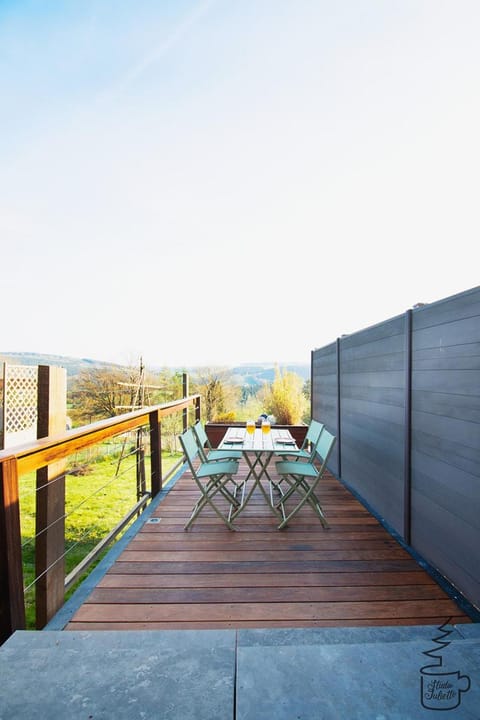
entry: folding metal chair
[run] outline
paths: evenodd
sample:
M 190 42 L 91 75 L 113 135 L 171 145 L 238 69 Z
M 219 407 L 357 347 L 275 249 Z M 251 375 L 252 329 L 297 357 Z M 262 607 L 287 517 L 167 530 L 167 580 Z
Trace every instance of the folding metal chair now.
M 287 448 L 275 450 L 275 455 L 282 457 L 285 460 L 294 458 L 295 462 L 301 459 L 313 462 L 316 455 L 316 449 L 322 432 L 324 428 L 324 424 L 312 419 L 309 424 L 306 435 L 301 446 L 297 450 Z M 273 499 L 273 491 L 276 491 L 282 495 L 281 483 L 285 479 L 281 477 L 277 482 L 270 481 L 270 496 L 272 505 L 277 506 Z
M 199 457 L 198 444 L 193 430 L 191 428 L 180 436 L 180 442 L 192 474 L 201 494 L 193 509 L 189 520 L 183 529 L 187 530 L 205 507 L 210 506 L 219 518 L 223 520 L 229 529 L 236 530 L 231 521 L 232 512 L 240 507 L 243 501 L 245 483 L 236 483 L 232 477 L 238 470 L 238 461 L 235 460 L 204 462 Z M 214 499 L 218 494 L 228 505 L 228 512 L 224 514 Z M 241 490 L 241 500 L 236 496 Z
M 282 493 L 280 500 L 275 505 L 282 511 L 283 519 L 278 528 L 283 529 L 307 502 L 319 517 L 323 527 L 328 529 L 328 524 L 316 492 L 318 484 L 324 473 L 328 459 L 333 448 L 336 438 L 328 430 L 323 429 L 316 447 L 316 454 L 320 458 L 313 462 L 277 461 L 276 466 L 277 472 L 288 485 L 288 490 Z M 298 503 L 287 513 L 285 507 L 286 501 L 299 495 Z
M 305 438 L 300 448 L 296 450 L 288 449 L 278 450 L 274 451 L 276 455 L 281 456 L 285 458 L 294 456 L 295 460 L 304 459 L 309 461 L 313 461 L 316 452 L 316 448 L 322 432 L 324 428 L 324 424 L 312 419 L 309 424 Z
M 242 450 L 222 449 L 224 450 L 213 449 L 210 442 L 204 427 L 201 421 L 197 421 L 193 426 L 193 430 L 197 440 L 200 458 L 203 462 L 210 461 L 226 460 L 231 459 L 240 460 L 243 456 Z

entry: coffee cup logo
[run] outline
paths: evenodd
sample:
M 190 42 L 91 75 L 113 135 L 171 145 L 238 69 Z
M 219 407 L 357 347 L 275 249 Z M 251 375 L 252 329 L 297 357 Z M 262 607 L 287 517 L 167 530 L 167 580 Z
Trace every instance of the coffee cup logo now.
M 421 677 L 421 703 L 424 708 L 432 710 L 451 710 L 456 708 L 460 705 L 462 694 L 470 690 L 471 682 L 469 676 L 461 674 L 459 670 L 451 672 L 443 670 L 443 658 L 442 651 L 451 643 L 443 641 L 453 632 L 445 628 L 450 623 L 450 619 L 439 628 L 441 635 L 431 640 L 439 646 L 428 651 L 424 651 L 423 654 L 433 659 L 435 662 L 420 669 Z
M 466 675 L 460 675 L 459 671 L 448 673 L 441 673 L 429 674 L 425 672 L 425 668 L 422 668 L 421 689 L 422 704 L 424 708 L 435 710 L 449 710 L 454 709 L 460 705 L 462 692 L 467 692 L 470 688 L 470 678 Z

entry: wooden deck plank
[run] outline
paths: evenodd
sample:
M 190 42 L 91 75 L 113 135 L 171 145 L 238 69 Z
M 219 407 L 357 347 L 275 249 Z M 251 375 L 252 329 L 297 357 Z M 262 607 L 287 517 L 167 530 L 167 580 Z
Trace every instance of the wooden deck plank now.
M 200 572 L 210 573 L 214 572 L 232 574 L 248 572 L 262 574 L 266 573 L 317 572 L 335 573 L 340 572 L 394 572 L 413 571 L 418 565 L 413 559 L 356 561 L 324 561 L 320 560 L 284 562 L 246 561 L 238 561 L 230 557 L 223 562 L 206 562 L 198 563 L 193 560 L 188 562 L 158 562 L 154 561 L 138 562 L 126 562 L 121 556 L 109 572 L 116 573 L 157 573 L 176 574 L 180 573 L 193 574 Z
M 353 539 L 357 543 L 380 542 L 391 545 L 395 543 L 392 537 L 385 539 L 383 530 L 379 527 L 372 531 L 350 531 L 329 533 L 321 536 L 316 536 L 307 532 L 292 534 L 281 533 L 275 534 L 250 531 L 246 537 L 242 537 L 242 547 L 254 545 L 261 549 L 270 547 L 294 546 L 301 542 L 307 542 L 310 548 L 326 547 L 330 545 L 334 548 L 339 547 L 339 543 L 349 544 Z M 170 549 L 174 545 L 179 548 L 189 545 L 188 534 L 170 536 L 159 532 L 146 532 L 144 528 L 130 543 L 130 547 L 135 549 L 145 543 L 154 549 L 157 542 L 162 548 L 167 545 Z M 218 543 L 211 533 L 196 533 L 195 537 L 196 547 L 218 547 Z M 233 549 L 238 542 L 237 535 L 232 533 L 223 538 L 222 545 L 228 544 Z
M 180 563 L 192 560 L 197 563 L 208 563 L 221 562 L 225 556 L 225 549 L 222 548 L 216 551 L 201 551 L 194 547 L 189 550 L 181 551 L 125 551 L 123 555 L 126 562 L 165 562 Z M 279 563 L 283 561 L 291 563 L 310 561 L 314 553 L 310 551 L 280 550 L 246 550 L 236 549 L 234 560 L 240 562 L 268 562 Z M 398 547 L 363 550 L 359 549 L 349 550 L 321 550 L 321 556 L 323 561 L 387 560 L 391 558 L 404 558 L 405 552 Z
M 382 536 L 372 537 L 362 537 L 360 533 L 349 534 L 346 538 L 337 534 L 321 538 L 313 538 L 304 534 L 300 537 L 292 535 L 285 537 L 272 537 L 272 533 L 262 534 L 252 532 L 240 542 L 222 541 L 222 547 L 228 546 L 229 552 L 246 551 L 253 550 L 267 552 L 310 551 L 332 551 L 351 550 L 353 546 L 358 549 L 375 549 L 384 548 L 391 549 L 398 548 L 398 544 L 392 539 L 386 539 Z M 148 536 L 132 539 L 128 550 L 140 552 L 192 552 L 192 544 L 190 540 L 184 537 L 167 539 L 159 535 L 148 534 Z M 211 536 L 206 539 L 195 536 L 195 551 L 200 552 L 215 552 L 218 548 L 218 540 Z
M 210 509 L 203 513 L 187 533 L 183 527 L 198 496 L 190 472 L 185 473 L 154 512 L 158 523 L 144 525 L 68 624 L 67 629 L 126 629 L 318 627 L 438 624 L 452 618 L 454 622 L 471 622 L 469 618 L 424 569 L 333 476 L 327 475 L 321 489 L 321 500 L 331 528 L 325 531 L 309 507 L 302 509 L 288 528 L 280 532 L 276 528 L 277 522 L 258 491 L 236 522 L 238 532 L 230 532 Z
M 445 622 L 445 616 L 431 616 L 433 617 L 390 619 L 387 623 L 384 618 L 374 619 L 370 618 L 363 620 L 358 618 L 349 622 L 340 622 L 336 620 L 311 620 L 307 622 L 303 620 L 263 621 L 260 626 L 257 621 L 220 621 L 194 622 L 187 620 L 182 623 L 176 623 L 173 627 L 171 622 L 153 622 L 149 621 L 137 622 L 110 622 L 106 623 L 98 622 L 78 622 L 66 629 L 79 630 L 127 630 L 156 630 L 185 629 L 256 629 L 260 627 L 263 629 L 333 627 L 398 626 L 431 625 L 439 626 Z M 470 622 L 463 614 L 459 616 L 452 616 L 448 619 L 453 625 Z
M 163 588 L 96 588 L 90 596 L 89 603 L 98 604 L 131 604 L 214 603 L 239 603 L 254 602 L 275 603 L 279 601 L 278 586 L 266 587 L 253 587 Z M 432 599 L 444 599 L 443 590 L 437 585 L 406 585 L 404 586 L 386 586 L 376 587 L 375 592 L 376 601 L 382 601 Z M 338 597 L 338 586 L 283 586 L 281 593 L 281 602 L 335 602 Z M 371 601 L 372 592 L 370 586 L 342 586 L 342 600 L 360 602 Z
M 455 603 L 448 599 L 387 601 L 379 602 L 347 602 L 343 601 L 325 602 L 290 602 L 192 603 L 177 604 L 163 603 L 138 603 L 110 604 L 86 603 L 81 607 L 76 616 L 79 621 L 91 620 L 96 621 L 145 621 L 143 620 L 181 622 L 186 619 L 197 621 L 222 620 L 256 621 L 261 622 L 265 620 L 314 620 L 319 618 L 346 621 L 358 618 L 382 618 L 387 619 L 409 617 L 421 618 L 435 614 L 448 618 L 458 610 Z
M 99 583 L 97 587 L 122 588 L 138 587 L 143 588 L 160 588 L 205 587 L 210 588 L 233 587 L 294 587 L 298 585 L 316 587 L 329 587 L 333 586 L 346 587 L 354 586 L 358 587 L 371 586 L 380 587 L 384 585 L 399 586 L 399 573 L 364 573 L 314 573 L 262 574 L 240 573 L 232 575 L 199 573 L 195 574 L 175 574 L 171 575 L 159 574 L 132 574 L 108 573 Z M 402 583 L 406 585 L 425 585 L 438 587 L 434 580 L 423 569 L 411 572 L 403 572 L 401 576 Z

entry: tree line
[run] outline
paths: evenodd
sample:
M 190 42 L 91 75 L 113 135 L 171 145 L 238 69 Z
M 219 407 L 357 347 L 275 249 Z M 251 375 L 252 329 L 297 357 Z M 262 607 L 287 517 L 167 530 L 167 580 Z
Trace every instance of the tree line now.
M 291 371 L 283 371 L 277 366 L 272 383 L 265 382 L 261 385 L 244 387 L 236 382 L 231 371 L 225 368 L 209 368 L 199 368 L 189 376 L 189 393 L 201 395 L 202 421 L 207 422 L 236 422 L 258 417 L 263 413 L 274 416 L 278 424 L 297 424 L 308 421 L 310 417 L 310 383 Z M 111 368 L 95 367 L 83 370 L 70 382 L 68 393 L 68 412 L 74 427 L 127 412 L 135 407 L 155 405 L 181 398 L 183 394 L 183 373 L 166 369 L 156 373 L 129 367 L 116 367 Z

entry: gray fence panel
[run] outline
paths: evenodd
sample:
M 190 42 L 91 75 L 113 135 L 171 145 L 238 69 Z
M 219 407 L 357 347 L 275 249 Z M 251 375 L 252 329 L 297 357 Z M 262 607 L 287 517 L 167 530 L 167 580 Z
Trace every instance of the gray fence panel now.
M 338 423 L 338 388 L 337 365 L 337 347 L 336 342 L 312 353 L 312 418 L 324 423 L 329 431 L 337 437 L 336 445 L 329 461 L 329 470 L 335 474 L 339 474 L 339 461 L 340 443 Z
M 461 591 L 473 605 L 480 607 L 480 286 L 442 301 L 416 308 L 407 314 L 351 335 L 312 353 L 312 407 L 316 417 L 327 421 L 340 440 L 336 462 L 337 474 L 356 490 L 384 519 L 409 541 L 412 547 Z M 411 322 L 411 375 L 408 371 L 410 318 Z M 337 344 L 340 374 L 336 376 Z
M 341 426 L 342 448 L 341 462 L 342 476 L 362 497 L 374 506 L 378 513 L 400 533 L 403 529 L 405 384 L 405 317 L 401 316 L 389 321 L 341 339 L 341 373 L 340 377 L 341 397 Z
M 476 606 L 480 605 L 480 313 L 480 288 L 420 309 L 413 315 L 412 442 L 412 473 L 411 540 L 413 547 L 466 595 Z

